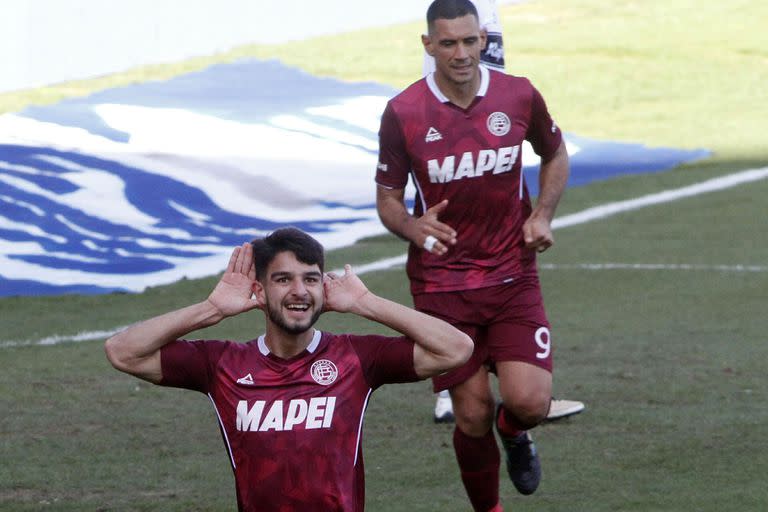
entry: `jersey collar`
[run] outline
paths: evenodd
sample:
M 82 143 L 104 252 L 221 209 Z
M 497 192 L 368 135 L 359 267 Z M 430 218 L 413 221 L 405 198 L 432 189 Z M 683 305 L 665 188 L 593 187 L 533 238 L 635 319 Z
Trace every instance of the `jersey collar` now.
M 314 353 L 318 346 L 321 340 L 322 334 L 320 330 L 315 329 L 312 340 L 306 349 L 310 353 Z M 258 348 L 261 354 L 265 356 L 269 355 L 270 351 L 265 342 L 265 335 L 260 335 L 257 341 Z
M 426 77 L 427 84 L 430 90 L 439 101 L 443 103 L 449 103 L 450 101 L 440 90 L 434 78 L 434 72 L 430 72 Z M 489 69 L 480 63 L 479 68 L 481 80 L 480 86 L 476 96 L 485 96 L 489 87 L 490 75 Z

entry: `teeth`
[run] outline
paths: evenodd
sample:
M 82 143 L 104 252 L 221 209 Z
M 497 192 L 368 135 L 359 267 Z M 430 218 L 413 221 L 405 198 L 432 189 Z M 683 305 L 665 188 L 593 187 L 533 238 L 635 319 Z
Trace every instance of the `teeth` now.
M 300 305 L 298 304 L 290 304 L 286 306 L 286 308 L 291 310 L 306 311 L 309 307 L 309 306 L 305 304 Z

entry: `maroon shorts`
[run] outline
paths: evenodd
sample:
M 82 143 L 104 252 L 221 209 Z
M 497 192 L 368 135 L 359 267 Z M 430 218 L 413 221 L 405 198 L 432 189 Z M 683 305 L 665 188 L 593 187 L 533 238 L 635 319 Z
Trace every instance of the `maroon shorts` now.
M 471 359 L 462 366 L 432 378 L 435 391 L 447 389 L 465 381 L 475 374 L 483 364 L 492 367 L 495 362 L 506 361 L 522 361 L 552 371 L 552 348 L 549 325 L 544 308 L 538 276 L 525 276 L 507 284 L 471 290 L 417 294 L 413 298 L 416 309 L 446 321 L 467 334 L 473 339 L 475 346 Z

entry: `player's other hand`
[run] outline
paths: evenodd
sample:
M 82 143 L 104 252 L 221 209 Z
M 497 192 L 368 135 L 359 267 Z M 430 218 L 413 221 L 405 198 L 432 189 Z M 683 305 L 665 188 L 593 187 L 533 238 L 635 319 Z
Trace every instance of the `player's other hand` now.
M 226 269 L 219 282 L 209 296 L 208 301 L 225 317 L 232 316 L 253 309 L 263 307 L 256 298 L 252 298 L 256 285 L 253 257 L 253 249 L 251 243 L 245 243 L 237 247 L 233 251 Z
M 543 218 L 531 216 L 523 225 L 523 230 L 524 240 L 526 248 L 535 250 L 540 253 L 545 251 L 554 244 L 554 240 L 550 224 L 550 222 Z
M 343 313 L 350 312 L 354 312 L 361 300 L 369 291 L 365 285 L 353 271 L 350 265 L 347 263 L 344 267 L 344 274 L 340 276 L 332 272 L 326 273 L 323 282 L 325 295 L 324 308 L 327 311 L 333 311 Z
M 438 220 L 439 215 L 448 207 L 448 200 L 444 199 L 443 201 L 431 207 L 420 217 L 415 220 L 416 225 L 415 234 L 411 239 L 415 244 L 419 245 L 425 250 L 433 254 L 442 255 L 448 252 L 449 247 L 457 243 L 457 234 L 455 230 L 448 225 Z

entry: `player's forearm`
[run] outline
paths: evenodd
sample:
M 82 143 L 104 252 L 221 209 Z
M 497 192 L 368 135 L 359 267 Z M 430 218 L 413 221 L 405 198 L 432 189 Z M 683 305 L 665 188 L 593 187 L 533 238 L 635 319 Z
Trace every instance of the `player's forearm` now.
M 540 172 L 540 183 L 538 199 L 532 213 L 532 217 L 542 217 L 551 222 L 554 217 L 557 206 L 567 185 L 569 173 L 569 160 L 566 145 L 562 142 L 553 158 L 542 164 Z
M 398 191 L 386 189 L 382 187 L 377 187 L 377 211 L 382 224 L 391 232 L 406 241 L 411 241 L 411 233 L 410 225 L 415 219 L 408 211 L 405 205 L 403 198 Z
M 464 363 L 471 355 L 474 346 L 471 338 L 446 322 L 397 303 L 369 292 L 358 300 L 351 312 L 387 326 L 403 334 L 415 342 L 418 349 L 414 361 L 417 374 L 423 378 L 448 370 Z
M 155 382 L 159 381 L 161 377 L 159 354 L 160 349 L 167 344 L 193 331 L 216 324 L 224 318 L 221 312 L 207 300 L 205 301 L 137 323 L 114 335 L 105 342 L 105 349 L 108 360 L 118 370 Z

